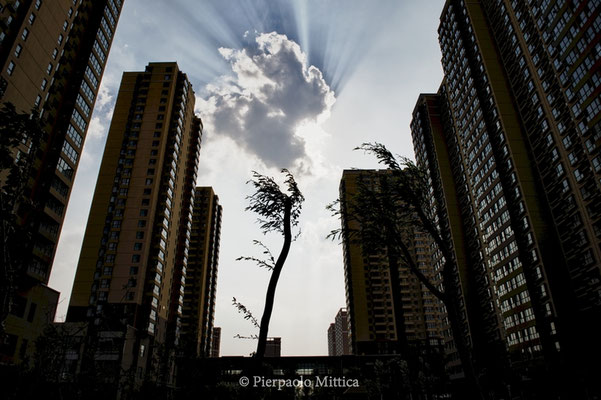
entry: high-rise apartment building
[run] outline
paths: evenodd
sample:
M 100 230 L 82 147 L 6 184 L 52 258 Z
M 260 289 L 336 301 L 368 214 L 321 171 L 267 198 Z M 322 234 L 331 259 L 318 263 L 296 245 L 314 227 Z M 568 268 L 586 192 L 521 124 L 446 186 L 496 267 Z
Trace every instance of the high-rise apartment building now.
M 36 112 L 41 118 L 45 133 L 36 152 L 26 196 L 35 209 L 20 212 L 20 222 L 34 232 L 31 244 L 31 260 L 26 271 L 14 271 L 17 276 L 16 293 L 10 293 L 14 303 L 13 312 L 6 318 L 7 346 L 2 347 L 2 360 L 19 361 L 21 355 L 31 355 L 35 338 L 40 334 L 41 320 L 52 320 L 59 294 L 47 287 L 53 261 L 71 189 L 97 93 L 124 0 L 20 0 L 0 3 L 0 103 L 13 103 L 19 112 Z M 24 143 L 19 149 L 15 149 L 15 158 L 31 151 L 28 143 Z
M 218 197 L 211 187 L 197 187 L 195 194 L 185 287 L 182 324 L 182 342 L 186 343 L 194 354 L 201 357 L 207 357 L 211 355 L 212 336 L 214 332 L 214 320 L 220 239 L 222 208 L 218 201 Z
M 367 249 L 359 235 L 350 235 L 350 231 L 359 231 L 361 216 L 353 215 L 357 211 L 351 205 L 360 191 L 361 184 L 376 190 L 381 180 L 389 174 L 386 170 L 344 170 L 340 186 L 340 192 L 343 232 L 343 250 L 347 304 L 347 311 L 351 334 L 352 353 L 356 355 L 371 354 L 391 354 L 401 352 L 404 347 L 413 345 L 432 344 L 438 345 L 442 334 L 440 322 L 440 305 L 431 293 L 424 288 L 418 279 L 403 262 L 399 263 L 396 275 L 391 269 L 388 256 L 388 249 L 384 243 L 380 249 Z M 406 231 L 408 247 L 426 276 L 433 278 L 432 264 L 428 261 L 429 255 L 427 241 L 421 239 L 423 234 L 408 226 Z M 398 285 L 393 283 L 398 276 Z M 398 300 L 398 309 L 394 308 Z
M 264 356 L 267 357 L 280 357 L 281 355 L 281 337 L 268 337 L 266 343 L 265 352 Z
M 333 356 L 348 355 L 352 354 L 349 330 L 349 324 L 347 312 L 345 308 L 341 308 L 338 312 L 335 318 L 335 322 L 331 324 L 328 330 L 328 355 Z
M 509 365 L 513 371 L 558 371 L 566 364 L 579 380 L 595 376 L 593 360 L 599 356 L 598 327 L 601 311 L 601 102 L 600 96 L 601 10 L 600 1 L 476 1 L 448 0 L 443 10 L 439 31 L 445 80 L 437 94 L 421 96 L 414 112 L 412 132 L 417 163 L 427 169 L 433 186 L 432 198 L 442 227 L 455 246 L 466 309 L 465 328 L 469 333 L 479 367 L 492 372 Z
M 328 328 L 327 332 L 328 346 L 328 356 L 334 356 L 336 353 L 336 331 L 335 324 L 331 323 Z
M 220 355 L 221 332 L 221 327 L 213 327 L 212 332 L 211 340 L 210 357 L 213 358 L 218 358 Z
M 124 72 L 110 127 L 75 278 L 67 316 L 67 322 L 88 321 L 88 346 L 97 346 L 95 359 L 82 362 L 102 362 L 114 364 L 114 371 L 133 371 L 137 380 L 152 376 L 161 382 L 169 382 L 173 374 L 169 350 L 179 341 L 192 228 L 193 207 L 202 129 L 201 121 L 194 113 L 194 92 L 185 74 L 180 71 L 176 63 L 150 63 L 143 72 Z

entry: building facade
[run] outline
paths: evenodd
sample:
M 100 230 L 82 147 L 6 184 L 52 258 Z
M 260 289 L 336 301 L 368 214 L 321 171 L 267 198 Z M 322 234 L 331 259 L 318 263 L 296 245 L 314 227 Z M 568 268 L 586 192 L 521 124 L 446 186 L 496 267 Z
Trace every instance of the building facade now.
M 333 356 L 348 355 L 352 354 L 350 342 L 349 327 L 349 323 L 346 308 L 341 308 L 338 312 L 335 318 L 335 322 L 328 327 L 328 355 Z
M 220 353 L 221 333 L 221 327 L 213 327 L 212 331 L 211 342 L 210 356 L 211 358 L 215 358 L 220 357 Z
M 172 349 L 179 343 L 192 225 L 193 207 L 202 129 L 202 123 L 194 113 L 194 92 L 185 74 L 180 71 L 176 63 L 150 63 L 143 72 L 124 72 L 111 123 L 77 269 L 66 322 L 89 322 L 88 346 L 97 346 L 92 360 L 82 360 L 88 362 L 106 361 L 113 364 L 114 371 L 134 371 L 137 382 L 152 376 L 158 382 L 169 383 L 173 376 Z
M 453 240 L 459 266 L 463 264 L 465 273 L 460 278 L 466 309 L 465 328 L 470 338 L 479 368 L 503 374 L 499 369 L 527 372 L 531 377 L 551 371 L 564 379 L 587 380 L 595 375 L 594 359 L 599 356 L 598 329 L 595 325 L 601 314 L 601 205 L 600 155 L 601 125 L 600 90 L 601 8 L 598 1 L 450 1 L 446 2 L 441 18 L 439 33 L 445 79 L 437 94 L 421 95 L 413 115 L 412 132 L 417 163 L 428 171 L 433 187 L 432 198 L 442 226 Z M 503 360 L 493 364 L 485 360 Z
M 279 337 L 268 337 L 266 343 L 264 357 L 280 357 L 281 355 L 281 338 Z
M 10 294 L 16 303 L 26 302 L 28 309 L 33 310 L 34 320 L 30 321 L 12 313 L 6 319 L 7 340 L 17 345 L 4 347 L 2 359 L 19 362 L 19 354 L 31 355 L 33 341 L 41 332 L 33 327 L 40 326 L 34 308 L 38 305 L 47 310 L 46 315 L 38 317 L 45 320 L 56 302 L 53 298 L 58 296 L 47 285 L 68 201 L 101 79 L 122 8 L 123 0 L 80 1 L 74 0 L 25 0 L 1 3 L 0 10 L 2 30 L 0 34 L 0 103 L 13 103 L 18 112 L 39 114 L 45 132 L 37 149 L 31 150 L 27 142 L 15 151 L 15 158 L 35 150 L 35 159 L 26 193 L 27 203 L 32 204 L 34 209 L 20 210 L 20 222 L 34 231 L 31 243 L 31 258 L 27 271 L 15 271 L 20 279 L 15 293 Z M 17 354 L 16 349 L 24 347 L 26 352 Z
M 390 175 L 385 170 L 344 170 L 340 186 L 340 193 L 343 233 L 343 250 L 347 304 L 346 308 L 349 322 L 352 354 L 397 354 L 408 347 L 418 347 L 431 344 L 438 346 L 442 334 L 440 320 L 440 304 L 403 262 L 398 263 L 398 271 L 393 271 L 389 259 L 390 249 L 384 244 L 375 248 L 369 248 L 359 234 L 352 236 L 350 232 L 361 230 L 361 215 L 353 215 L 358 212 L 352 204 L 360 193 L 362 184 L 375 190 L 384 178 Z M 432 265 L 429 261 L 428 243 L 420 238 L 423 234 L 408 226 L 405 231 L 405 241 L 423 273 L 430 278 L 434 277 Z
M 186 278 L 182 324 L 182 339 L 198 357 L 207 357 L 211 356 L 212 335 L 214 334 L 214 316 L 215 310 L 219 254 L 222 211 L 222 207 L 219 203 L 218 198 L 211 187 L 197 187 L 195 193 L 188 263 L 186 273 Z

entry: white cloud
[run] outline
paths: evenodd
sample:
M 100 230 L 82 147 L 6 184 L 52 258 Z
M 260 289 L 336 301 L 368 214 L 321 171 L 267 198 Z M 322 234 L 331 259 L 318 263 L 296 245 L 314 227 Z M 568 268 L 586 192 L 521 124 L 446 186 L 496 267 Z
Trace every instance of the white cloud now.
M 198 108 L 201 113 L 206 130 L 214 134 L 227 136 L 248 153 L 257 157 L 267 166 L 280 168 L 296 166 L 308 171 L 312 163 L 306 144 L 306 138 L 297 132 L 300 127 L 308 124 L 321 122 L 328 117 L 335 100 L 334 93 L 324 79 L 320 69 L 307 65 L 307 57 L 301 50 L 299 45 L 284 35 L 273 32 L 259 34 L 241 50 L 220 48 L 219 52 L 230 65 L 234 75 L 221 77 L 218 81 L 206 87 L 207 94 L 206 99 L 198 99 Z

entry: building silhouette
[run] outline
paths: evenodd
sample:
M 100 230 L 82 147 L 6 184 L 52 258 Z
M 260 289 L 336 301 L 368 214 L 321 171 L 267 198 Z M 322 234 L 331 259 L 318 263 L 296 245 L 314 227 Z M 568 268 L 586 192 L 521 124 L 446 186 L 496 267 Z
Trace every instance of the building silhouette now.
M 279 337 L 268 337 L 266 340 L 266 345 L 265 350 L 264 357 L 280 357 L 281 355 L 281 338 Z
M 182 327 L 182 340 L 190 344 L 190 348 L 197 356 L 204 357 L 212 356 L 212 349 L 214 329 L 214 318 L 215 308 L 221 225 L 222 207 L 211 187 L 197 187 L 195 193 L 190 242 L 184 297 Z M 217 344 L 221 341 L 218 337 Z
M 67 315 L 67 322 L 88 322 L 88 347 L 96 350 L 92 359 L 82 359 L 82 363 L 105 363 L 104 368 L 135 373 L 136 384 L 150 377 L 158 382 L 169 383 L 173 378 L 173 348 L 179 344 L 193 219 L 195 190 L 202 129 L 202 122 L 194 113 L 195 95 L 186 76 L 174 62 L 149 64 L 143 72 L 124 72 L 116 102 L 84 238 Z
M 418 279 L 403 262 L 399 263 L 396 278 L 391 268 L 388 256 L 389 250 L 385 243 L 371 248 L 360 235 L 352 235 L 351 232 L 361 230 L 361 217 L 353 204 L 363 187 L 376 191 L 383 179 L 389 176 L 389 172 L 384 170 L 344 170 L 340 185 L 340 193 L 343 231 L 343 250 L 347 307 L 352 353 L 356 355 L 375 354 L 398 354 L 410 347 L 421 347 L 429 345 L 439 346 L 442 336 L 440 318 L 441 306 L 432 294 L 424 288 Z M 414 258 L 425 275 L 431 277 L 434 271 L 429 260 L 428 242 L 422 239 L 423 234 L 408 225 L 404 233 L 406 242 Z M 398 277 L 398 283 L 393 282 Z
M 211 340 L 210 357 L 212 358 L 216 358 L 220 357 L 220 353 L 221 333 L 221 327 L 213 327 L 212 332 Z
M 44 325 L 53 320 L 59 293 L 47 287 L 52 265 L 76 171 L 102 76 L 123 4 L 122 0 L 77 1 L 65 0 L 29 0 L 5 2 L 0 7 L 2 30 L 0 34 L 0 102 L 13 104 L 19 113 L 35 112 L 41 118 L 44 134 L 37 149 L 26 193 L 26 203 L 33 206 L 28 209 L 20 208 L 18 217 L 21 224 L 33 232 L 27 270 L 17 272 L 16 293 L 10 293 L 14 304 L 13 310 L 6 320 L 6 345 L 0 350 L 2 361 L 19 362 L 22 357 L 33 355 L 33 344 Z M 30 151 L 29 143 L 25 143 L 13 152 L 16 158 Z
M 437 94 L 422 94 L 416 105 L 411 126 L 416 160 L 427 172 L 433 188 L 431 202 L 444 235 L 453 242 L 463 300 L 465 333 L 471 342 L 477 367 L 502 385 L 526 379 L 554 376 L 553 382 L 560 386 L 566 381 L 571 390 L 582 383 L 591 383 L 598 374 L 599 334 L 597 323 L 601 315 L 601 168 L 599 152 L 601 121 L 599 54 L 601 21 L 599 2 L 515 1 L 469 2 L 450 0 L 444 5 L 439 32 L 445 78 Z M 462 374 L 456 358 L 448 365 L 455 376 Z M 454 354 L 452 341 L 447 338 L 447 353 Z M 434 254 L 435 265 L 441 261 Z
M 345 308 L 341 308 L 338 312 L 335 318 L 335 322 L 331 324 L 328 330 L 328 355 L 333 356 L 348 355 L 352 354 L 350 343 L 349 326 L 347 311 Z

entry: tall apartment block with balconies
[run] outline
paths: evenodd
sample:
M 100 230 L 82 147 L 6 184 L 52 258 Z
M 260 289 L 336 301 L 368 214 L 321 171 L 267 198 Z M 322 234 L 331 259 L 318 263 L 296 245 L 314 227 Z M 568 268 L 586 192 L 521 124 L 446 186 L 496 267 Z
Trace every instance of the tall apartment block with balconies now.
M 35 112 L 40 116 L 45 131 L 36 154 L 27 191 L 28 199 L 35 209 L 21 212 L 19 216 L 24 226 L 30 226 L 34 233 L 31 245 L 31 260 L 26 271 L 17 271 L 19 284 L 13 297 L 14 308 L 6 321 L 7 345 L 2 347 L 2 359 L 16 361 L 33 352 L 33 342 L 40 333 L 41 319 L 52 321 L 59 294 L 47 287 L 55 252 L 71 190 L 98 90 L 124 0 L 13 0 L 0 3 L 0 103 L 13 103 L 18 112 Z M 15 149 L 15 158 L 31 150 L 25 142 L 19 149 Z
M 467 318 L 475 349 L 482 364 L 495 353 L 514 368 L 565 371 L 565 365 L 579 380 L 594 376 L 594 360 L 599 354 L 597 322 L 601 315 L 601 155 L 600 59 L 601 47 L 601 7 L 599 1 L 542 1 L 512 0 L 478 1 L 448 0 L 443 10 L 439 31 L 445 79 L 437 95 L 422 95 L 415 109 L 412 130 L 417 162 L 429 171 L 432 181 L 434 202 L 440 206 L 440 223 L 456 239 L 455 250 L 463 253 L 467 268 L 464 283 Z
M 222 207 L 219 203 L 218 198 L 211 187 L 196 187 L 190 242 L 190 250 L 185 289 L 182 325 L 182 342 L 186 343 L 186 347 L 199 357 L 210 357 L 213 340 L 214 328 L 214 315 L 215 311 L 219 254 L 222 212 Z
M 170 349 L 179 342 L 188 259 L 202 126 L 200 119 L 194 115 L 194 92 L 185 74 L 180 71 L 176 63 L 150 63 L 143 72 L 124 72 L 118 95 L 90 212 L 67 315 L 67 322 L 89 322 L 88 335 L 97 338 L 98 344 L 110 336 L 112 344 L 104 350 L 98 350 L 94 359 L 81 362 L 108 362 L 114 364 L 115 370 L 134 371 L 137 380 L 144 379 L 150 369 L 155 374 L 164 369 L 149 368 L 154 363 L 165 366 L 168 352 L 159 357 L 156 351 Z M 170 372 L 155 378 L 170 381 L 172 365 L 167 368 Z

